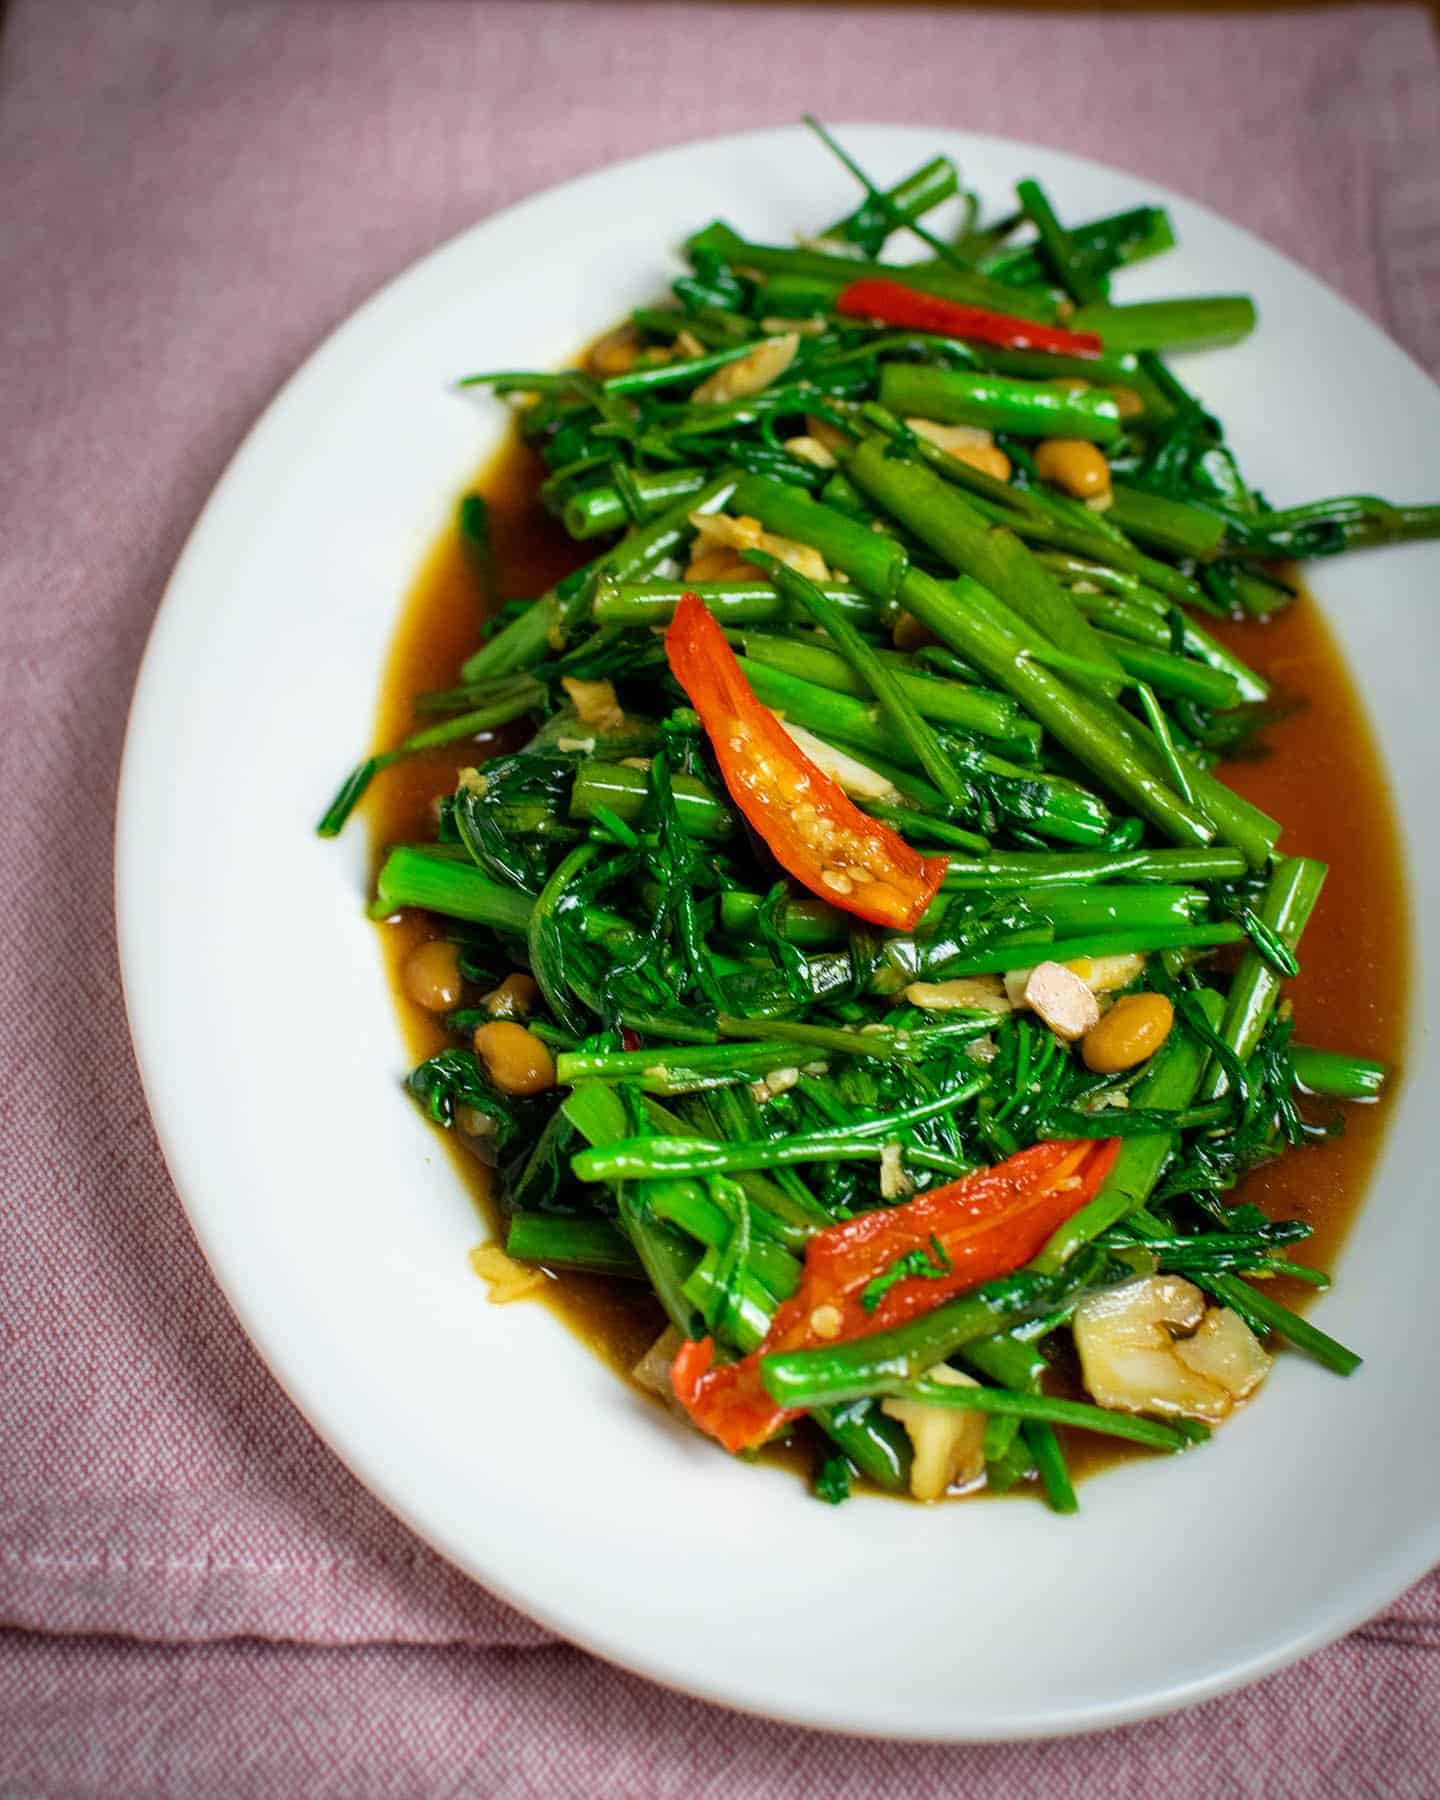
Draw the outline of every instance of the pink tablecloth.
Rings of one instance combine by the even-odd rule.
[[[0,493],[0,1095],[5,1177],[0,1219],[0,1628],[0,1794],[929,1794],[966,1789],[1041,1792],[1433,1792],[1440,1741],[1440,1580],[1352,1639],[1241,1697],[1078,1745],[947,1752],[850,1745],[746,1721],[646,1686],[561,1646],[443,1566],[354,1485],[287,1405],[240,1336],[192,1244],[151,1136],[126,1042],[110,927],[108,835],[125,704],[163,580],[202,501],[246,427],[290,369],[376,284],[449,234],[533,189],[646,147],[817,112],[970,126],[1083,150],[1199,196],[1272,239],[1345,291],[1432,367],[1440,365],[1440,61],[1425,13],[1402,8],[1212,17],[1006,15],[955,10],[357,0],[13,0],[0,39]]]

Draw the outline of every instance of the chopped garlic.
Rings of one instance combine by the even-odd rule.
[[[1012,1002],[1006,995],[1002,982],[995,976],[976,976],[937,982],[914,982],[905,987],[905,998],[910,1004],[923,1009],[939,1011],[954,1010],[978,1011],[1002,1015],[1014,1010]]]
[[[615,730],[624,724],[625,716],[618,702],[613,684],[608,680],[587,680],[565,676],[561,683],[582,723],[602,730]]]
[[[631,1378],[641,1388],[658,1396],[675,1407],[679,1404],[674,1394],[671,1373],[675,1356],[684,1340],[675,1326],[668,1326],[649,1348],[631,1370]]]
[[[778,316],[765,317],[760,320],[761,330],[769,335],[792,331],[804,336],[821,336],[829,327],[829,320],[823,315],[815,315],[801,320],[792,319]]]
[[[777,720],[795,745],[827,776],[852,798],[875,801],[896,801],[901,797],[889,779],[845,752],[825,742],[802,727],[791,724],[775,713]]]
[[[833,423],[816,415],[807,414],[805,418],[805,433],[837,457],[850,449],[853,440],[850,435]]]
[[[994,440],[993,433],[986,429],[962,424],[954,425],[917,417],[907,417],[904,422],[918,436],[952,454],[962,449],[993,446]]]
[[[796,233],[796,243],[798,248],[832,256],[842,257],[854,261],[864,261],[864,253],[861,247],[848,238],[828,236],[809,236]]]
[[[829,1341],[839,1337],[843,1328],[844,1318],[840,1308],[832,1303],[825,1303],[813,1309],[809,1317],[809,1326],[819,1338]]]
[[[791,456],[821,469],[834,469],[837,465],[837,460],[833,452],[818,439],[807,435],[798,435],[783,441],[783,447]]]
[[[1174,1344],[1174,1353],[1191,1370],[1219,1384],[1235,1399],[1245,1398],[1266,1378],[1273,1360],[1245,1321],[1232,1308],[1208,1307],[1195,1334]]]
[[[542,1269],[513,1260],[498,1244],[488,1243],[473,1248],[468,1255],[472,1270],[488,1284],[490,1303],[507,1304],[532,1296],[546,1285],[547,1277]]]
[[[914,1400],[883,1399],[882,1411],[902,1424],[911,1440],[913,1452],[910,1479],[912,1497],[931,1502],[950,1490],[972,1488],[983,1478],[985,1416],[977,1411],[958,1410]],[[970,1377],[942,1363],[928,1371],[927,1378],[943,1385],[974,1387],[980,1385]]]
[[[747,515],[734,516],[718,513],[697,512],[689,518],[697,534],[686,579],[702,579],[693,573],[696,561],[705,554],[719,550],[742,551],[756,549],[763,550],[811,580],[821,583],[829,582],[830,572],[822,557],[811,547],[765,531],[757,520]],[[751,566],[742,564],[746,576],[753,579],[757,573]]]
[[[757,1105],[764,1105],[771,1099],[797,1085],[801,1077],[800,1068],[792,1066],[783,1066],[775,1069],[750,1084],[750,1092]]]
[[[913,1193],[916,1185],[904,1167],[902,1146],[897,1139],[883,1144],[879,1170],[881,1196],[889,1202],[902,1199]]]
[[[744,356],[716,370],[696,387],[690,397],[693,404],[720,404],[752,396],[765,390],[788,369],[799,347],[799,334],[792,329],[781,336],[767,339]]]

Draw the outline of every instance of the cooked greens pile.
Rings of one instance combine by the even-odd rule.
[[[1165,1450],[1187,1448],[1260,1382],[1277,1338],[1347,1375],[1359,1358],[1273,1296],[1270,1278],[1329,1284],[1293,1255],[1308,1229],[1233,1198],[1245,1171],[1338,1129],[1336,1102],[1374,1099],[1385,1070],[1367,1059],[1296,1043],[1283,990],[1326,871],[1216,775],[1216,764],[1274,717],[1267,683],[1208,628],[1207,618],[1266,617],[1294,598],[1279,561],[1438,532],[1440,510],[1353,496],[1276,510],[1247,481],[1214,418],[1162,355],[1244,338],[1256,317],[1243,296],[1116,304],[1111,276],[1173,243],[1166,213],[1147,207],[1067,228],[1033,181],[990,223],[944,156],[882,192],[821,132],[862,184],[860,206],[796,247],[753,244],[719,221],[693,235],[671,302],[639,310],[577,369],[468,377],[518,403],[519,430],[549,466],[542,497],[571,537],[599,553],[547,593],[502,606],[452,689],[419,700],[425,728],[354,772],[320,828],[337,832],[376,771],[399,757],[529,719],[529,744],[463,772],[430,842],[391,846],[379,872],[373,916],[421,908],[442,926],[456,977],[432,990],[455,1041],[409,1077],[417,1101],[501,1168],[512,1259],[648,1282],[673,1331],[653,1360],[700,1427],[742,1451],[809,1416],[825,1436],[816,1492],[843,1499],[853,1476],[919,1495],[1037,1478],[1055,1508],[1076,1505],[1055,1426],[1076,1424]],[[1047,1352],[1070,1335],[1090,1402],[1046,1392]],[[460,526],[487,572],[484,502],[471,495]],[[958,194],[961,225],[939,236],[924,221]]]

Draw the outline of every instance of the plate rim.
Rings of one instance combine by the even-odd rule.
[[[127,1024],[150,1120],[188,1224],[231,1311],[287,1400],[356,1480],[423,1542],[463,1575],[564,1640],[672,1691],[755,1717],[836,1735],[935,1744],[1016,1742],[1093,1732],[1160,1716],[1246,1686],[1334,1642],[1399,1596],[1440,1558],[1440,1517],[1425,1540],[1418,1534],[1377,1563],[1364,1597],[1223,1670],[1147,1690],[1127,1703],[1097,1702],[1049,1712],[1037,1708],[995,1730],[899,1730],[879,1724],[846,1723],[782,1705],[758,1705],[744,1692],[688,1684],[614,1640],[602,1624],[584,1623],[511,1588],[500,1569],[479,1572],[471,1550],[431,1522],[423,1523],[373,1460],[302,1399],[292,1380],[280,1334],[250,1306],[220,1252],[204,1215],[175,1171],[182,1156],[158,1098],[158,1078],[147,1052],[137,987],[144,932],[127,879],[126,826],[139,805],[145,716],[156,704],[157,673],[192,564],[200,560],[219,497],[265,451],[266,440],[344,346],[398,291],[481,235],[565,195],[698,152],[715,155],[771,140],[808,141],[797,124],[694,137],[621,158],[533,191],[436,244],[390,277],[316,342],[264,404],[213,484],[187,535],[151,622],[128,709],[119,769],[112,854],[117,953]],[[1090,173],[1149,183],[1161,205],[1178,198],[1192,212],[1242,238],[1334,301],[1363,328],[1381,339],[1427,387],[1435,384],[1423,366],[1362,309],[1295,258],[1186,192],[1131,170],[1055,146],[935,124],[871,119],[838,123],[837,133],[898,132],[930,143],[969,144],[1013,161],[1059,156]],[[1407,868],[1406,897],[1418,929],[1420,896]]]

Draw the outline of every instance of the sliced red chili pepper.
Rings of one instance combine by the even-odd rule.
[[[899,1206],[867,1212],[815,1234],[808,1246],[797,1292],[779,1307],[761,1347],[733,1364],[715,1366],[711,1339],[683,1344],[672,1366],[672,1385],[693,1421],[732,1451],[756,1447],[796,1415],[776,1406],[761,1381],[761,1359],[771,1354],[863,1338],[931,1310],[958,1293],[1018,1269],[1036,1255],[1051,1234],[1094,1196],[1114,1162],[1119,1139],[1047,1141]],[[915,1251],[924,1255],[930,1272],[899,1275],[867,1307],[865,1290]]]
[[[864,317],[891,325],[1022,350],[1032,350],[1086,357],[1102,354],[1102,338],[1094,333],[1069,331],[1025,319],[950,301],[877,276],[856,280],[843,289],[835,303],[835,312],[848,316]]]
[[[948,859],[922,856],[884,825],[866,816],[796,745],[750,687],[720,627],[697,596],[687,592],[679,602],[664,641],[670,666],[704,725],[729,794],[784,869],[817,896],[870,922],[898,929],[913,929],[938,891]]]

